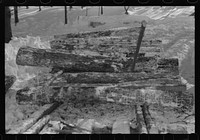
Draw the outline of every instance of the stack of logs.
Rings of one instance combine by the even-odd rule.
[[[153,99],[146,100],[145,97],[156,96],[156,94],[163,94],[167,91],[181,92],[186,90],[186,86],[181,83],[179,75],[178,65],[178,59],[172,58],[168,59],[159,57],[159,53],[161,50],[161,40],[143,40],[141,44],[140,50],[133,73],[128,70],[130,64],[133,60],[134,53],[136,48],[136,43],[140,29],[140,27],[133,27],[131,28],[123,28],[94,32],[87,32],[76,34],[54,35],[55,40],[51,41],[51,49],[44,49],[32,48],[28,46],[20,48],[17,55],[16,62],[19,65],[25,66],[48,67],[52,68],[52,78],[40,88],[40,91],[31,90],[31,88],[22,89],[17,92],[17,100],[19,104],[36,103],[40,102],[44,104],[63,101],[70,96],[75,96],[78,98],[93,99],[97,98],[108,101],[125,104],[143,105],[143,104],[148,102],[150,104],[155,103]],[[115,55],[117,51],[121,55],[119,56]],[[86,56],[84,52],[90,52]],[[81,55],[77,53],[83,53]]]

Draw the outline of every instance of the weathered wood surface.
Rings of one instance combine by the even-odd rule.
[[[160,81],[161,81],[164,83],[170,83],[169,81],[176,83],[180,83],[179,80],[179,76],[175,76],[171,73],[166,73],[168,74],[162,73],[108,73],[90,72],[83,72],[79,73],[63,73],[62,75],[58,76],[56,80],[51,83],[53,84],[57,83],[58,85],[62,83],[70,84],[77,83],[93,84],[102,83],[102,84],[126,82],[144,80],[148,80],[146,81],[153,79]],[[155,80],[154,84],[156,82]],[[160,80],[161,79],[163,80]]]
[[[116,36],[125,36],[123,35],[130,36],[136,34],[134,33],[139,33],[140,29],[140,27],[131,27],[133,28],[127,27],[120,27],[122,28],[117,28],[108,30],[96,31],[85,32],[77,33],[72,33],[60,35],[54,35],[54,37],[55,39],[66,40],[69,38],[82,38],[99,37]]]
[[[137,129],[139,132],[139,134],[147,134],[148,133],[147,130],[144,119],[142,112],[142,110],[140,106],[138,105],[133,106],[135,107],[135,111],[137,124]]]
[[[143,105],[141,105],[143,116],[146,127],[148,134],[156,134],[160,133],[158,132],[158,128],[157,127],[152,119],[151,115],[149,111],[149,107],[148,103],[145,102]]]
[[[35,123],[31,128],[24,132],[22,133],[25,134],[38,134],[42,129],[50,120],[50,116],[48,115],[44,117],[39,120],[37,120],[39,121]]]
[[[24,66],[29,66],[50,67],[54,67],[58,68],[63,69],[67,72],[126,72],[128,67],[129,67],[129,62],[123,60],[110,57],[96,56],[86,56],[71,54],[66,53],[49,49],[40,49],[28,47],[23,47],[18,50],[16,61],[16,64]],[[142,57],[137,59],[137,62],[135,70],[136,72],[141,71],[155,71],[158,66],[159,61],[162,61],[162,59],[158,61],[156,57]],[[169,64],[164,64],[172,66],[170,68],[174,70],[178,70],[178,65],[176,64],[178,60],[179,59],[170,59]]]
[[[13,75],[8,75],[10,76],[5,76],[5,93],[7,93],[7,92],[12,85],[13,85],[16,80],[16,77]]]
[[[56,101],[64,101],[69,98],[73,97],[79,100],[83,99],[87,100],[93,97],[108,101],[125,104],[139,104],[144,103],[146,99],[144,98],[149,97],[148,103],[153,103],[151,104],[157,103],[156,99],[153,99],[153,95],[157,98],[161,96],[166,94],[167,95],[171,93],[172,92],[181,92],[186,90],[186,86],[180,83],[180,81],[176,80],[156,79],[150,80],[146,80],[131,82],[127,82],[115,84],[67,84],[65,83],[57,85],[52,83],[52,85],[50,85],[49,89],[45,89],[42,91],[33,92],[20,90],[17,92],[16,99],[19,104],[42,103],[48,103]],[[47,95],[50,100],[46,99]],[[34,98],[35,95],[38,98]]]
[[[34,113],[26,120],[24,120],[24,121],[20,123],[15,126],[13,126],[13,130],[12,128],[8,133],[9,134],[21,134],[32,128],[39,120],[53,112],[60,104],[59,102],[55,102],[51,104],[47,104],[40,108],[40,110],[39,110]],[[33,130],[37,130],[39,129],[35,129]]]
[[[116,47],[131,48],[134,46],[136,46],[138,34],[135,38],[129,37],[117,37],[91,38],[72,38],[74,39],[69,38],[68,40],[54,40],[50,41],[50,45],[52,49],[61,49],[68,50],[81,49],[79,48],[86,49],[102,49],[106,48],[107,49]],[[141,44],[141,47],[154,47],[158,48],[162,45],[160,40],[143,40]]]

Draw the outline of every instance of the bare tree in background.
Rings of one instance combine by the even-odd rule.
[[[11,12],[8,6],[5,6],[5,43],[9,43],[9,41],[10,41],[12,37],[11,22]]]
[[[129,6],[124,6],[126,16],[127,14],[128,16],[128,12]]]
[[[41,11],[41,6],[39,6],[39,11]]]
[[[19,21],[18,14],[18,7],[16,6],[14,6],[14,13],[15,25],[16,27],[16,25]]]
[[[67,6],[63,6],[65,7],[65,23],[66,25],[68,21],[67,18]]]
[[[26,6],[26,9],[29,9],[29,6]]]
[[[69,6],[69,10],[71,10],[73,7],[74,6]]]
[[[103,15],[103,6],[101,6],[101,15]]]

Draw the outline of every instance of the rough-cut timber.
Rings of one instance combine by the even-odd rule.
[[[146,101],[151,104],[156,104],[158,99],[163,95],[170,95],[171,92],[181,92],[186,90],[186,86],[181,84],[177,81],[177,83],[174,82],[177,80],[166,81],[166,79],[164,80],[157,80],[153,79],[155,80],[146,80],[131,82],[127,82],[115,84],[65,84],[67,83],[56,85],[50,85],[49,89],[45,91],[45,90],[41,92],[39,91],[30,93],[30,91],[25,91],[21,90],[17,92],[16,99],[19,105],[20,104],[25,104],[36,103],[40,102],[47,103],[57,101],[64,101],[72,97],[78,99],[78,100],[83,99],[87,100],[91,98],[99,98],[99,99],[118,103],[125,104],[142,104]],[[49,100],[46,99],[46,95],[48,95]],[[33,98],[35,95],[37,98]],[[165,84],[168,83],[170,84]]]
[[[12,75],[8,76],[5,76],[5,93],[7,93],[7,92],[12,85],[13,85],[16,80],[16,77]]]
[[[54,35],[54,37],[55,39],[66,40],[69,38],[83,38],[96,37],[100,37],[115,36],[122,36],[124,35],[129,36],[133,34],[134,33],[138,33],[140,31],[140,27],[134,27],[130,28],[126,27],[120,27],[122,28],[118,28],[107,30],[98,31],[88,32],[76,33],[72,33],[60,35]]]
[[[128,62],[119,59],[114,58],[99,56],[86,56],[71,54],[66,53],[49,49],[40,49],[28,47],[23,47],[19,49],[16,60],[16,64],[24,66],[26,65],[29,66],[50,67],[53,67],[62,69],[66,72],[127,72]],[[157,64],[157,58],[155,57],[141,57],[137,59],[137,62],[135,70],[136,72],[145,71],[151,72],[156,70],[159,65]],[[178,61],[178,59],[171,59],[170,63],[171,67],[168,67],[168,71],[174,70],[178,71],[178,67],[179,66],[175,65],[174,61]],[[164,69],[160,69],[165,71],[165,67]],[[158,60],[159,61],[163,60],[161,59],[162,60]]]
[[[61,84],[63,83],[70,84],[76,83],[95,84],[100,83],[104,84],[113,83],[128,82],[133,81],[146,80],[147,82],[154,79],[156,80],[158,80],[153,83],[161,81],[164,83],[168,83],[169,84],[171,82],[176,83],[180,83],[179,76],[175,76],[170,73],[164,74],[166,73],[108,73],[90,72],[83,72],[81,73],[64,73],[61,75],[57,77],[53,83],[54,85],[57,84],[59,85],[59,83]]]
[[[66,72],[67,71],[70,72],[86,71],[109,72],[119,71],[121,70],[123,66],[122,62],[118,62],[111,59],[112,58],[96,56],[92,57],[83,56],[71,54],[69,54],[61,52],[55,52],[55,50],[49,50],[39,49],[28,47],[24,47],[19,49],[17,56],[16,63],[19,65],[39,66],[48,67],[53,67],[64,68]]]
[[[70,50],[83,48],[85,49],[106,48],[116,47],[131,48],[132,46],[136,46],[136,42],[138,35],[134,36],[136,37],[113,37],[115,36],[109,37],[89,38],[70,38],[66,40],[54,40],[50,41],[50,45],[52,49],[59,49]],[[155,47],[159,48],[162,45],[160,40],[145,40],[141,42],[141,47]]]

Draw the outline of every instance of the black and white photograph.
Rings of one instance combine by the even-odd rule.
[[[6,134],[188,134],[195,133],[195,6],[68,6],[5,6],[5,125]]]

